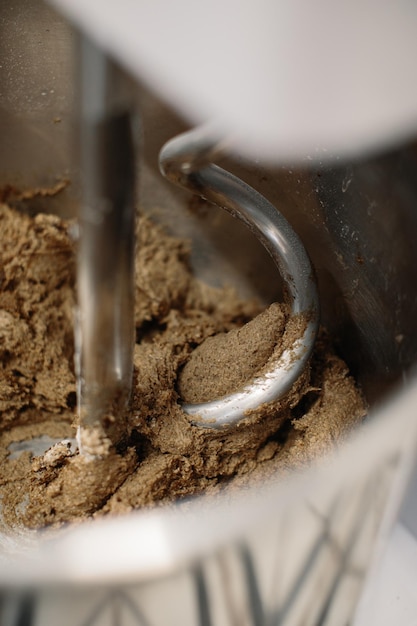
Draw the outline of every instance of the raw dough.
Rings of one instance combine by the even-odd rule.
[[[4,519],[12,526],[42,527],[104,514],[124,513],[136,508],[160,504],[193,494],[212,493],[226,485],[261,479],[279,470],[305,466],[340,443],[365,414],[364,401],[344,363],[334,354],[324,333],[319,337],[311,365],[284,400],[253,414],[241,425],[223,432],[192,426],[180,408],[180,397],[192,402],[210,399],[233,390],[249,380],[264,363],[281,340],[284,329],[298,335],[302,321],[290,319],[285,305],[273,304],[263,313],[256,302],[240,300],[231,289],[216,289],[200,283],[190,272],[187,243],[169,236],[143,216],[138,219],[137,235],[135,320],[137,336],[132,406],[129,418],[129,440],[126,449],[91,462],[76,453],[65,440],[34,459],[30,452],[12,453],[15,443],[46,435],[58,441],[74,437],[76,392],[73,362],[73,324],[75,265],[71,225],[53,216],[41,215],[32,218],[0,205],[0,413],[0,490]]]

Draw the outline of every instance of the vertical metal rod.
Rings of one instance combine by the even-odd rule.
[[[82,194],[79,220],[80,228],[77,271],[78,311],[76,328],[79,424],[78,441],[81,453],[95,457],[103,455],[122,444],[126,434],[125,416],[130,396],[133,364],[134,330],[134,208],[135,186],[135,152],[128,81],[121,71],[98,47],[84,37],[80,39],[80,155]]]

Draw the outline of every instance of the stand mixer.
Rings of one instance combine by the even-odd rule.
[[[94,112],[104,116],[122,109],[116,133],[109,132],[113,153],[130,155],[122,165],[116,158],[104,167],[121,168],[122,190],[113,187],[114,174],[87,176],[82,195],[95,199],[103,181],[125,209],[121,222],[110,222],[115,246],[124,242],[116,263],[101,266],[103,239],[93,244],[99,230],[91,227],[92,248],[81,249],[80,274],[87,272],[79,295],[91,293],[91,270],[103,273],[112,293],[118,275],[130,276],[131,209],[134,190],[134,133],[131,126],[131,91],[120,65],[181,111],[193,125],[216,118],[216,138],[231,138],[235,159],[229,167],[281,209],[309,252],[317,273],[325,323],[342,333],[341,345],[374,407],[374,420],[341,453],[330,472],[326,465],[306,475],[292,477],[285,486],[272,484],[235,502],[222,501],[211,511],[200,502],[73,529],[57,539],[46,537],[0,573],[7,600],[4,611],[12,623],[103,623],[328,624],[345,623],[350,620],[376,540],[394,518],[417,439],[412,416],[416,393],[414,379],[392,399],[386,400],[389,386],[408,376],[417,354],[412,234],[415,230],[413,170],[413,148],[403,146],[416,130],[417,92],[410,79],[415,37],[413,21],[400,4],[379,14],[379,29],[373,30],[373,4],[350,4],[337,15],[329,1],[313,6],[288,3],[278,8],[269,3],[213,3],[205,15],[189,1],[173,7],[157,1],[148,6],[118,3],[117,13],[98,2],[55,2],[85,34],[82,59],[94,60],[97,74],[104,78]],[[126,381],[131,355],[119,346],[129,346],[130,320],[116,317],[105,322],[120,330],[108,336],[116,380]],[[96,90],[80,100],[84,130],[84,172],[95,165],[99,142],[87,114]],[[56,28],[57,41],[68,46],[67,24],[38,5],[41,28]],[[181,129],[181,121],[172,124],[169,111],[163,125],[164,142],[155,135],[155,150]],[[81,319],[80,329],[87,355],[94,356],[96,341]],[[145,93],[141,104],[146,112],[147,102],[158,127],[158,102]],[[400,172],[391,197],[383,183],[389,172]],[[128,279],[118,297],[126,303],[116,310],[130,311]],[[109,395],[111,405],[116,394],[123,407],[130,389],[125,385]],[[145,204],[156,186],[152,174],[142,193]],[[356,108],[347,94],[363,94]],[[80,371],[95,371],[81,359]],[[17,175],[10,166],[1,179]],[[210,219],[202,226],[209,240]],[[326,32],[339,54],[332,54]],[[359,63],[351,63],[352,48]],[[86,396],[87,407],[97,400]],[[368,80],[371,67],[375,81]],[[85,453],[97,454],[94,446]],[[97,308],[90,315],[97,321]]]

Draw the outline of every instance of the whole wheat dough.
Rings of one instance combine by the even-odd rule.
[[[73,323],[75,272],[74,245],[69,224],[51,215],[25,216],[2,204],[0,208],[0,464],[0,491],[4,517],[9,524],[39,527],[106,514],[124,513],[136,508],[160,504],[193,494],[212,493],[226,485],[259,479],[277,471],[306,465],[341,442],[365,414],[364,401],[344,363],[334,353],[324,333],[319,338],[310,366],[285,399],[252,415],[241,426],[219,431],[193,426],[182,411],[180,401],[204,401],[228,393],[251,379],[279,345],[284,331],[300,333],[299,321],[290,318],[285,305],[273,304],[263,312],[255,301],[241,301],[231,289],[215,289],[199,282],[189,268],[187,243],[169,236],[145,217],[138,218],[136,267],[135,318],[137,341],[135,348],[133,397],[129,418],[129,436],[126,448],[91,462],[81,456],[64,440],[74,437],[76,396],[73,357]],[[28,450],[16,455],[11,452],[15,443],[46,435],[59,441],[41,457],[33,457]]]

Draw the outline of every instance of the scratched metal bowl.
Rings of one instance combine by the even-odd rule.
[[[417,438],[417,424],[413,414],[417,396],[417,383],[412,369],[417,357],[417,208],[417,149],[413,143],[354,162],[339,161],[273,169],[234,159],[229,167],[272,201],[286,216],[304,241],[318,276],[323,321],[337,339],[337,347],[361,385],[372,410],[367,424],[326,464],[289,478],[285,483],[272,482],[230,500],[227,493],[210,507],[200,497],[168,510],[164,508],[72,528],[58,534],[44,533],[12,539],[0,534],[0,624],[53,625],[112,624],[191,625],[274,624],[297,626],[346,624],[352,618],[376,545],[396,515]],[[47,210],[74,215],[79,201],[77,168],[71,156],[74,132],[74,32],[38,0],[3,0],[0,10],[0,137],[0,186],[13,185],[20,189],[52,184],[64,176],[73,183],[58,199],[48,199]],[[186,127],[184,123],[143,88],[137,86],[144,136],[140,182],[141,204],[173,232],[193,239],[193,262],[197,275],[214,284],[233,283],[243,295],[255,295],[268,303],[276,296],[277,272],[261,246],[243,226],[216,208],[197,211],[188,197],[161,179],[157,167],[157,153],[164,142]],[[35,210],[45,208],[40,198]]]

